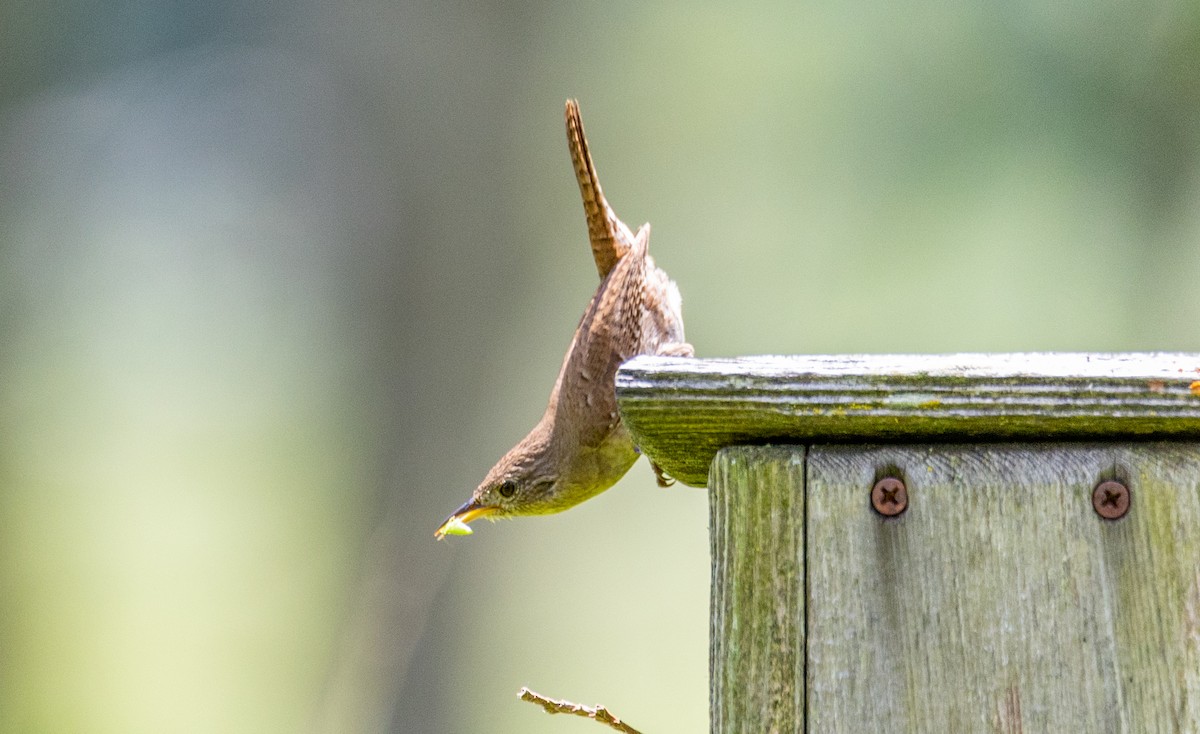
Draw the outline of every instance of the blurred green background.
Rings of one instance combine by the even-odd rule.
[[[520,685],[586,703],[602,702],[647,733],[707,729],[707,505],[702,489],[657,489],[644,461],[613,490],[565,515],[482,526],[473,538],[434,543],[432,530],[540,415],[567,341],[596,281],[562,127],[562,100],[579,97],[605,192],[627,223],[653,222],[652,253],[681,286],[689,336],[700,354],[1074,350],[1200,350],[1200,12],[1195,0],[1062,2],[631,3],[347,2],[0,2],[0,732],[597,732],[596,723],[547,715],[514,697]]]

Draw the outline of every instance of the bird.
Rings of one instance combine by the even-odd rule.
[[[469,500],[452,513],[435,532],[435,538],[470,534],[472,520],[544,515],[564,511],[610,488],[633,466],[640,454],[619,414],[615,394],[615,375],[620,364],[640,354],[694,357],[694,349],[685,339],[679,288],[647,252],[651,226],[646,222],[635,233],[618,217],[604,196],[585,134],[578,101],[569,98],[565,105],[565,122],[569,149],[584,208],[591,251],[601,281],[585,310],[567,350],[544,413],[532,430],[497,462],[474,491]],[[673,480],[651,461],[659,486],[669,486]]]

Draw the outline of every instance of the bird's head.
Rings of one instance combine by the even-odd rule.
[[[447,535],[466,535],[472,533],[468,523],[480,518],[492,520],[511,516],[549,514],[565,509],[573,503],[563,503],[558,492],[558,478],[551,463],[547,461],[545,449],[527,439],[507,453],[491,470],[472,494],[471,498],[448,517],[435,533],[435,537],[440,540]]]

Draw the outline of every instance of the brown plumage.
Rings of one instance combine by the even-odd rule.
[[[464,526],[475,518],[546,514],[563,511],[609,488],[627,472],[639,455],[619,417],[615,396],[615,375],[619,364],[639,354],[693,355],[692,347],[685,342],[678,288],[648,255],[649,224],[644,224],[635,235],[615,214],[603,194],[587,143],[577,102],[568,99],[565,113],[568,144],[584,207],[593,257],[601,282],[584,313],[565,356],[545,413],[529,434],[497,462],[467,502],[445,521],[435,536],[469,532]],[[661,485],[669,480],[652,464]]]
[[[568,143],[573,165],[580,191],[588,227],[588,233],[595,263],[602,281],[620,258],[632,248],[634,237],[628,228],[616,215],[605,198],[592,160],[585,135],[578,105],[575,100],[567,100],[565,113]]]

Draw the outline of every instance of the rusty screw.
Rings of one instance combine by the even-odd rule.
[[[872,505],[877,512],[886,517],[898,516],[906,510],[908,503],[906,486],[903,481],[894,477],[886,477],[876,482],[871,493]]]
[[[1095,487],[1092,496],[1093,507],[1098,514],[1105,519],[1114,520],[1121,518],[1126,514],[1130,506],[1130,493],[1128,488],[1121,482],[1109,480],[1101,483]]]

